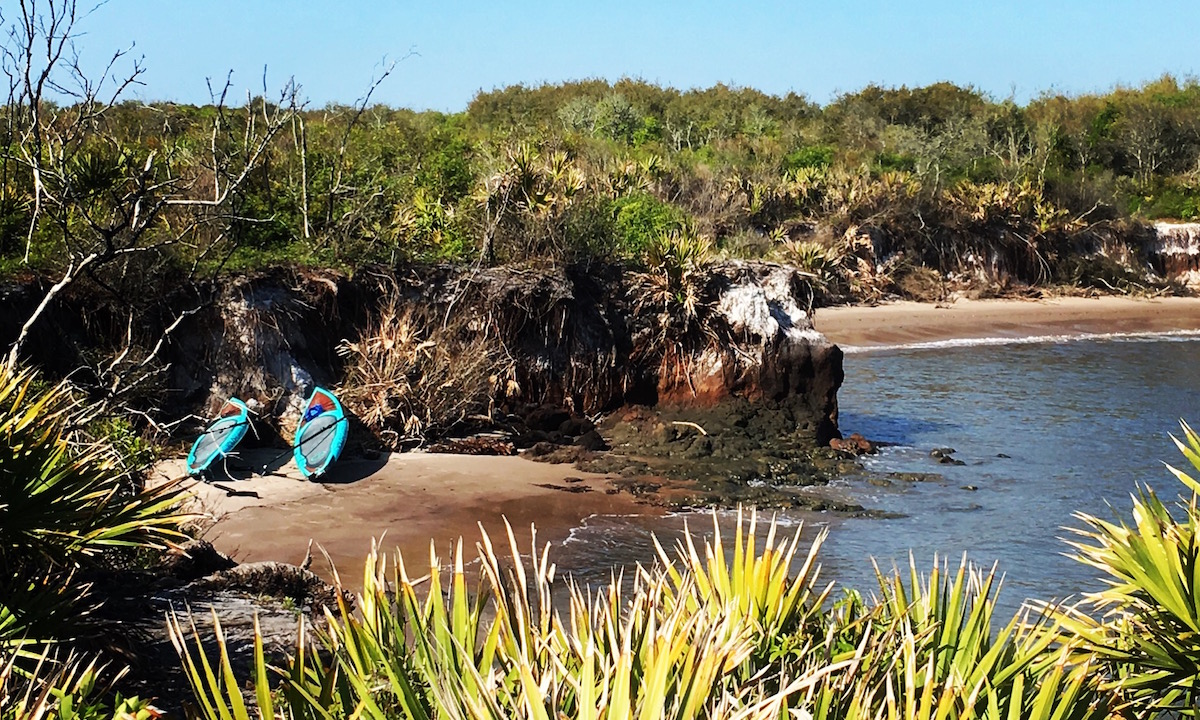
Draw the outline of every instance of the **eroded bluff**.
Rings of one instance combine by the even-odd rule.
[[[838,435],[836,393],[843,379],[841,351],[813,329],[806,312],[811,288],[793,268],[769,263],[725,262],[676,278],[629,272],[616,267],[490,268],[428,267],[362,271],[351,277],[333,273],[280,269],[181,288],[156,303],[156,312],[137,318],[138,335],[147,346],[184,311],[192,311],[169,335],[157,358],[163,369],[151,402],[166,416],[209,415],[227,396],[241,397],[285,431],[315,384],[338,388],[350,411],[387,445],[398,446],[490,429],[504,430],[526,445],[556,431],[548,421],[574,417],[584,430],[597,415],[629,405],[702,412],[730,402],[769,406],[792,427],[822,445]],[[107,308],[82,292],[62,297],[27,345],[36,363],[66,371],[80,359],[119,345],[120,306]]]

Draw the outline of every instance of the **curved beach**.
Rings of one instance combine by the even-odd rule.
[[[240,561],[273,560],[297,563],[304,557],[310,539],[325,550],[338,568],[354,577],[373,538],[384,537],[384,546],[401,548],[406,557],[423,562],[432,541],[443,559],[455,540],[463,536],[469,549],[477,539],[480,523],[495,539],[503,534],[505,517],[513,525],[523,546],[528,543],[528,526],[536,523],[540,540],[560,542],[592,515],[651,514],[663,512],[624,494],[610,494],[606,476],[583,473],[570,466],[535,463],[524,458],[406,453],[371,460],[348,458],[339,463],[324,483],[305,483],[295,470],[223,482],[225,488],[196,484],[199,506],[212,522],[207,538]],[[902,302],[870,307],[820,308],[814,317],[817,328],[836,343],[852,350],[966,339],[1052,337],[1121,333],[1152,333],[1200,330],[1200,298],[1062,298],[1043,301],[999,300],[959,301],[947,306]],[[160,478],[181,475],[179,462],[159,467]]]

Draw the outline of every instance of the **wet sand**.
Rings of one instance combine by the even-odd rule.
[[[530,545],[529,525],[536,523],[539,542],[559,542],[591,515],[655,514],[658,509],[636,503],[630,495],[607,494],[605,476],[580,472],[569,465],[550,465],[513,457],[406,453],[381,456],[378,460],[348,458],[339,462],[322,483],[304,481],[290,464],[268,475],[232,471],[233,479],[219,479],[216,485],[187,482],[196,494],[196,509],[205,514],[209,528],[204,537],[240,562],[274,560],[298,564],[303,560],[310,539],[314,541],[315,571],[327,574],[316,546],[324,548],[345,580],[354,583],[373,538],[382,538],[382,548],[402,550],[408,564],[420,567],[428,560],[431,539],[444,562],[456,538],[463,537],[469,560],[474,558],[481,523],[495,542],[505,542],[504,519],[510,521],[523,551]],[[181,475],[182,461],[161,464],[156,473],[159,479]],[[241,462],[259,468],[272,451],[253,451]]]
[[[961,339],[1002,338],[1118,333],[1139,333],[1200,330],[1200,298],[1169,297],[1150,299],[1115,297],[1084,298],[1065,297],[1048,300],[959,300],[951,304],[931,304],[900,302],[869,307],[861,306],[822,308],[815,311],[814,326],[832,341],[844,347],[864,347],[900,345]]]

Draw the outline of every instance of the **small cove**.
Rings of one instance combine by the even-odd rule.
[[[875,588],[872,558],[884,569],[907,562],[911,550],[920,569],[928,570],[935,553],[956,565],[964,552],[974,564],[997,567],[1005,576],[1001,609],[1014,611],[1025,598],[1061,598],[1099,587],[1095,571],[1065,556],[1065,526],[1082,526],[1071,514],[1085,511],[1109,519],[1115,512],[1126,513],[1138,482],[1148,482],[1165,497],[1174,497],[1179,486],[1162,464],[1184,462],[1169,439],[1180,418],[1200,423],[1200,336],[1184,333],[1027,342],[984,342],[851,352],[845,357],[846,380],[839,394],[841,429],[893,444],[864,463],[875,484],[860,476],[838,480],[839,490],[870,508],[897,513],[895,518],[849,518],[810,512],[778,512],[783,526],[828,527],[830,535],[821,553],[824,578],[869,592]],[[607,581],[613,567],[648,561],[651,532],[670,546],[685,522],[707,532],[712,522],[706,515],[685,513],[666,517],[595,517],[556,552],[560,568],[593,585]],[[877,479],[890,473],[935,473],[941,476],[920,483],[894,479],[882,487]],[[935,448],[953,448],[962,465],[942,465],[928,453]],[[720,513],[722,527],[732,527],[734,512]]]

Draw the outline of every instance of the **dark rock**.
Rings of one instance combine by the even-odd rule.
[[[526,416],[525,423],[530,430],[545,432],[559,432],[559,428],[570,419],[570,413],[561,407],[552,405],[543,405],[536,408]]]
[[[513,442],[496,437],[478,436],[469,438],[453,439],[432,444],[429,448],[430,452],[472,455],[501,456],[512,456],[517,452]]]
[[[235,561],[215,549],[207,540],[191,540],[167,552],[156,568],[156,574],[164,575],[184,582],[189,582],[222,571],[232,569],[238,565]]]
[[[938,456],[938,463],[945,465],[964,466],[967,464],[963,461],[955,458],[949,455]]]
[[[941,475],[934,473],[900,472],[888,473],[889,477],[906,482],[921,482],[940,481],[944,479]]]
[[[293,565],[277,562],[256,562],[244,564],[206,576],[190,583],[186,589],[191,592],[237,591],[266,596],[292,599],[298,606],[308,606],[313,614],[319,615],[322,608],[328,607],[336,610],[339,597],[347,603],[353,604],[352,595],[331,585],[312,572]]]
[[[1004,453],[999,453],[995,456],[998,458],[1005,459],[1011,459],[1011,456]]]
[[[566,464],[570,463],[581,464],[592,460],[595,456],[593,452],[584,447],[573,445],[559,445],[548,443],[541,443],[524,452],[523,456],[534,461],[552,464]]]
[[[829,447],[836,451],[853,456],[859,456],[878,452],[876,445],[862,436],[861,434],[855,433],[844,439],[834,438],[829,441]]]
[[[657,423],[651,430],[651,441],[660,445],[664,445],[676,441],[679,437],[679,430],[674,426],[661,423]]]
[[[610,448],[608,444],[598,431],[593,429],[581,435],[575,440],[575,444],[590,451],[597,452],[609,450]]]
[[[537,459],[552,454],[558,450],[559,446],[553,443],[546,441],[542,441],[534,444],[522,453],[523,456],[532,459]]]
[[[584,485],[571,485],[563,486],[546,483],[536,483],[535,486],[558,491],[573,493],[589,493],[593,491],[591,487]]]
[[[708,436],[698,436],[694,438],[685,451],[684,456],[691,458],[702,458],[711,456],[713,454],[714,442],[712,438]]]
[[[579,437],[595,430],[595,424],[586,418],[572,417],[561,423],[557,429],[563,436]]]

